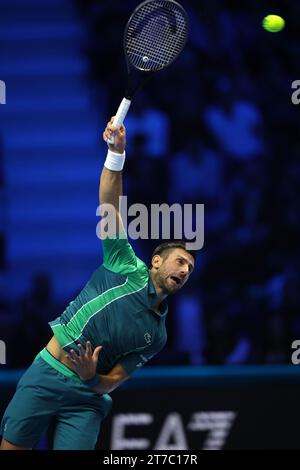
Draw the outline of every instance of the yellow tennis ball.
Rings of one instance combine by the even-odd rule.
[[[278,32],[282,30],[284,28],[285,24],[285,20],[281,17],[277,15],[267,15],[263,20],[262,24],[265,30],[269,32]]]

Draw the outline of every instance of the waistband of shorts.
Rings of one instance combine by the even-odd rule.
[[[44,349],[40,351],[34,360],[34,362],[40,357],[52,367],[65,376],[71,379],[76,381],[78,383],[83,383],[82,381],[76,373],[69,368],[64,364],[56,359],[45,347]]]

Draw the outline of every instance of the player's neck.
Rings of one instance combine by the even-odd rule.
[[[164,290],[160,287],[156,281],[154,274],[150,269],[150,276],[157,295],[157,300],[155,304],[154,309],[160,310],[159,309],[159,307],[161,303],[167,296],[167,295]]]

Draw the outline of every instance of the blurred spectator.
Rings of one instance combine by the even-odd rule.
[[[173,156],[169,169],[170,173],[170,180],[169,197],[172,203],[178,201],[186,203],[197,201],[199,203],[205,203],[211,201],[215,201],[220,191],[224,190],[223,171],[223,161],[217,150],[210,145],[205,133],[193,138],[185,143],[185,148],[181,151]]]
[[[51,330],[47,322],[51,320],[57,312],[57,308],[53,296],[50,280],[47,275],[41,273],[36,275],[32,281],[32,290],[20,300],[19,307],[20,319],[20,323],[14,326],[15,342],[15,346],[11,354],[11,359],[13,367],[25,367],[31,363],[37,353],[45,346],[52,336]],[[18,347],[18,338],[22,338],[20,345],[20,350]]]
[[[128,134],[127,143],[129,158],[131,158],[132,150],[132,142],[137,135],[143,135],[145,139],[145,151],[148,157],[155,159],[159,159],[167,153],[169,148],[170,128],[170,124],[169,119],[165,112],[157,108],[152,107],[144,93],[140,92],[139,95],[139,99],[135,101],[126,119],[126,126]],[[143,160],[143,153],[138,157]]]
[[[233,81],[228,77],[220,77],[216,83],[216,95],[218,102],[210,105],[204,110],[203,117],[208,127],[230,157],[242,160],[252,159],[262,154],[264,147],[261,135],[262,125],[262,116],[257,106],[252,102],[236,95]]]
[[[179,352],[183,352],[188,354],[188,359],[190,364],[202,364],[204,361],[203,354],[203,350],[205,342],[205,337],[204,333],[202,315],[203,313],[201,303],[199,296],[192,292],[186,290],[180,297],[177,302],[175,312],[173,313],[175,326],[174,330],[174,349]]]

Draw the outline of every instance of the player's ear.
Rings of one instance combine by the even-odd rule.
[[[162,257],[159,255],[154,255],[152,258],[152,267],[156,268],[157,269],[161,266],[162,262]]]

